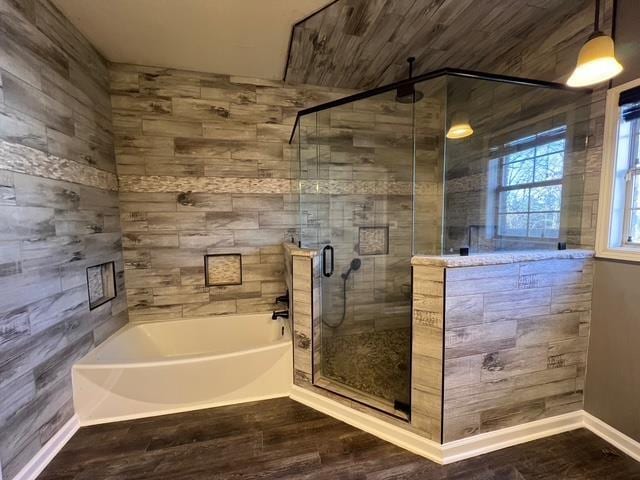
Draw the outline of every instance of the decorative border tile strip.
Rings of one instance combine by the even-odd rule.
[[[219,177],[188,177],[166,176],[147,176],[123,175],[119,176],[120,190],[126,192],[181,192],[186,191],[212,193],[252,193],[275,194],[286,194],[291,192],[290,181],[285,179],[271,179]]]
[[[487,181],[488,177],[486,173],[481,174],[475,174],[453,179],[448,179],[446,188],[448,193],[461,193],[475,191],[485,191],[488,187]]]
[[[17,173],[36,176],[79,184],[104,190],[118,191],[118,180],[115,174],[73,161],[52,155],[33,148],[0,140],[0,170],[7,170]]]
[[[287,194],[300,192],[304,194],[320,194],[367,195],[371,194],[388,195],[411,195],[413,186],[410,182],[360,181],[340,181],[336,180],[326,181],[302,180],[299,185],[287,179],[257,178],[166,176],[154,176],[122,175],[118,177],[121,191],[142,193],[159,192],[181,192],[186,191],[206,193],[243,193],[266,194]],[[440,190],[436,184],[420,184],[415,187],[417,194],[438,194]]]
[[[370,181],[334,180],[302,180],[300,183],[300,193],[305,194],[367,194],[390,195],[412,195],[414,185],[410,182]],[[434,183],[421,182],[415,185],[416,194],[423,195],[434,195],[441,194],[442,190],[438,184]]]

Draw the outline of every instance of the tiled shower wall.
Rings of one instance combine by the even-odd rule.
[[[0,461],[3,479],[11,479],[73,414],[70,368],[75,361],[127,322],[126,298],[124,290],[115,160],[112,139],[108,71],[104,60],[47,0],[0,0],[0,399]],[[89,312],[86,267],[115,260],[118,295],[114,300]]]
[[[320,249],[329,243],[334,249],[335,271],[331,277],[322,276],[321,335],[316,336],[316,351],[323,350],[316,374],[322,370],[322,377],[357,390],[389,405],[397,401],[409,404],[411,272],[413,221],[414,131],[417,176],[416,203],[419,213],[417,240],[435,250],[439,247],[442,139],[444,130],[441,97],[434,94],[434,87],[444,84],[440,79],[423,86],[426,92],[425,98],[414,105],[397,102],[395,91],[332,108],[302,117],[300,129],[302,242],[305,247]],[[345,283],[342,276],[356,257],[362,262],[359,270],[351,272]]]
[[[267,311],[273,309],[275,297],[285,292],[283,255],[281,243],[295,235],[298,222],[298,202],[290,180],[297,170],[295,147],[288,144],[297,110],[338,98],[348,93],[304,86],[287,88],[280,82],[129,65],[114,65],[110,73],[117,163],[118,167],[126,278],[131,320],[165,319],[199,315]],[[242,253],[242,285],[205,287],[204,254]]]
[[[359,258],[362,263],[360,270],[352,272],[346,286],[348,292],[345,320],[340,327],[333,330],[326,329],[328,335],[347,335],[408,326],[411,286],[409,261],[412,254],[413,214],[413,137],[415,116],[417,185],[416,202],[418,217],[417,239],[426,248],[439,249],[440,196],[441,190],[442,105],[438,96],[428,96],[414,106],[397,102],[395,91],[302,117],[300,147],[302,188],[301,195],[302,233],[303,246],[318,248],[330,243],[335,249],[335,274],[329,279],[323,278],[323,317],[332,324],[340,323],[343,311],[343,283],[340,275],[347,270],[352,259]]]

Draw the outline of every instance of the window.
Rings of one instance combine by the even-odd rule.
[[[597,256],[627,260],[640,260],[640,79],[609,90],[607,99],[601,180],[601,194],[599,204],[599,216],[596,246]]]
[[[626,109],[622,109],[618,140],[618,146],[622,173],[624,173],[625,195],[625,204],[623,226],[623,243],[633,245],[640,245],[640,210],[639,181],[638,174],[640,170],[640,160],[638,154],[638,147],[640,131],[640,102]],[[633,109],[637,111],[633,114],[638,116],[627,116]]]
[[[560,217],[562,198],[562,182],[564,170],[565,142],[566,127],[563,126],[508,143],[503,146],[500,162],[500,179],[498,187],[498,232],[500,236],[539,239],[558,239],[560,230]]]

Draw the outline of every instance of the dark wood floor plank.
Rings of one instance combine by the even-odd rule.
[[[41,475],[38,480],[253,480],[277,479],[320,480],[569,480],[640,480],[640,464],[586,430],[577,430],[502,450],[446,466],[440,466],[289,399],[276,399],[199,411],[82,428],[70,441]]]

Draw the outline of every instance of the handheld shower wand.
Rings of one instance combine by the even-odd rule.
[[[350,275],[352,271],[356,271],[360,269],[361,265],[361,261],[359,258],[355,258],[351,260],[349,268],[346,273],[341,273],[341,278],[346,281]]]

